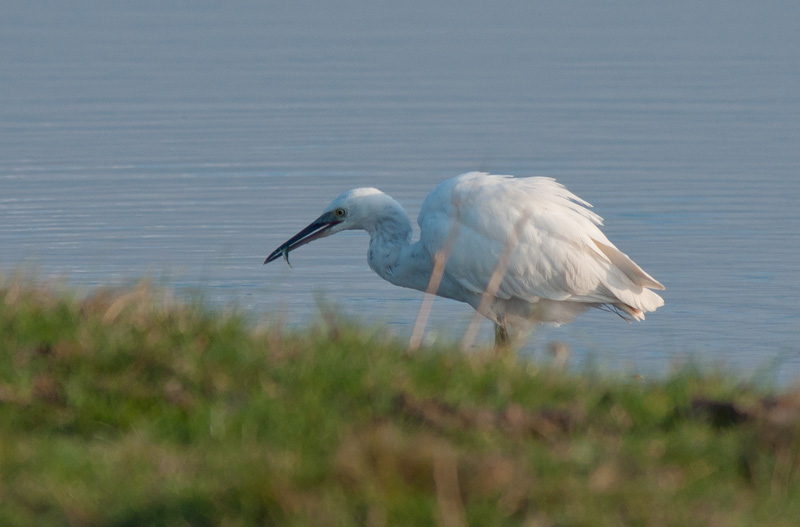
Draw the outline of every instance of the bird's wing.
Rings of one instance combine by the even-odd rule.
[[[483,294],[505,251],[507,264],[495,296],[506,299],[514,297],[534,302],[541,298],[595,303],[622,302],[647,312],[664,303],[660,297],[645,288],[664,289],[661,285],[610,242],[598,227],[603,219],[588,209],[590,205],[550,178],[517,178],[476,173],[469,173],[441,183],[426,199],[419,215],[422,244],[431,255],[452,246],[445,273],[467,290]]]

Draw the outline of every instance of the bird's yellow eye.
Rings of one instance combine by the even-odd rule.
[[[337,217],[342,218],[346,215],[346,213],[345,209],[341,208],[339,208],[334,211],[334,212]]]

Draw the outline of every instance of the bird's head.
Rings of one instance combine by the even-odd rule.
[[[345,192],[332,201],[320,216],[306,227],[277,248],[265,259],[264,264],[271,262],[282,256],[288,261],[288,253],[293,250],[314,240],[328,236],[344,230],[355,229],[362,229],[369,230],[376,215],[380,213],[381,204],[387,200],[396,203],[391,198],[375,188],[359,188]]]

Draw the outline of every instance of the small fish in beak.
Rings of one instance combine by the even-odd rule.
[[[264,264],[271,262],[281,257],[291,266],[288,256],[289,252],[314,240],[330,235],[331,228],[343,221],[332,210],[323,214],[305,228],[285,242],[276,249],[265,259]]]

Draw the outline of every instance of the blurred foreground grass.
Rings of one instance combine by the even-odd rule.
[[[0,285],[0,526],[264,525],[348,526],[637,525],[796,526],[800,513],[800,393],[791,390],[771,394],[722,375],[683,371],[655,381],[570,373],[523,360],[494,358],[490,352],[460,353],[453,349],[426,349],[408,356],[403,342],[332,320],[304,331],[290,331],[277,325],[259,330],[236,315],[212,313],[201,305],[181,304],[143,284],[128,290],[102,289],[83,299],[38,282],[7,280]]]

